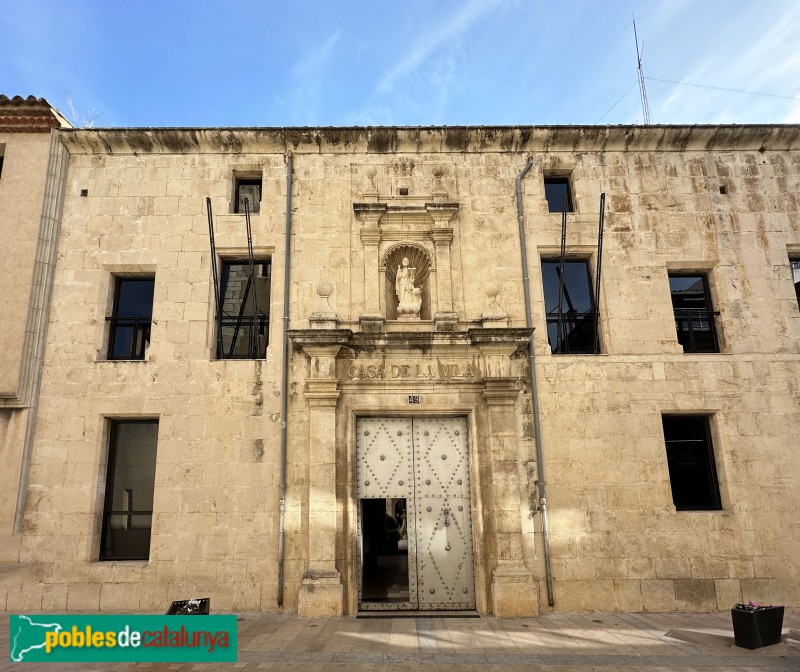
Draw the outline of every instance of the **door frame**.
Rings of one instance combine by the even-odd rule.
[[[345,553],[345,561],[341,571],[344,590],[344,612],[351,614],[358,613],[359,550],[358,507],[356,448],[356,423],[361,417],[413,418],[421,417],[432,418],[466,417],[468,431],[467,446],[470,493],[476,610],[483,614],[489,613],[489,590],[490,574],[481,558],[486,558],[484,543],[484,516],[481,492],[483,488],[479,473],[479,444],[477,438],[478,415],[481,411],[479,393],[474,393],[474,404],[457,406],[450,405],[446,412],[439,408],[419,409],[397,408],[396,396],[392,395],[392,407],[376,407],[382,399],[380,393],[371,397],[377,404],[367,408],[347,406],[343,409],[348,420],[343,424],[341,436],[337,437],[345,467],[343,478],[345,482],[345,500],[343,525]]]

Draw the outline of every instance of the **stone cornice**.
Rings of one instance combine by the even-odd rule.
[[[63,129],[58,132],[70,153],[135,154],[217,153],[224,154],[349,154],[508,153],[602,151],[659,151],[800,150],[800,125],[571,126],[397,127],[297,128],[155,128]]]
[[[443,346],[476,346],[490,344],[505,344],[520,347],[527,345],[534,330],[516,327],[514,328],[475,328],[464,331],[447,332],[429,331],[377,332],[354,332],[348,329],[316,329],[290,330],[288,334],[295,349],[303,349],[308,347],[337,346],[364,348],[409,347],[413,348]]]
[[[308,346],[314,347],[323,346],[348,346],[354,332],[346,329],[307,329],[305,330],[288,330],[288,336],[295,349],[301,349]]]

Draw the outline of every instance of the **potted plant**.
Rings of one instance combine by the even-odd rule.
[[[731,610],[735,642],[736,646],[750,649],[754,649],[775,644],[780,642],[784,611],[784,606],[769,605],[764,607],[750,600],[747,605],[741,603],[737,604]]]

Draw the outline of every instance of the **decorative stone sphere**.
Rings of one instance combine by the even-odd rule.
[[[485,286],[485,293],[490,299],[494,299],[498,295],[500,290],[499,286],[496,282],[490,281]]]
[[[436,166],[433,170],[433,174],[435,178],[440,179],[443,177],[444,173],[444,169],[440,166]]]
[[[333,284],[327,281],[323,281],[317,284],[316,290],[319,296],[326,299],[332,295],[333,291]]]
[[[374,166],[370,166],[366,168],[365,172],[367,176],[371,180],[375,177],[377,173],[377,169]]]

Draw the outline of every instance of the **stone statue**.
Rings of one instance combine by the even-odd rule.
[[[398,266],[395,285],[396,294],[399,301],[397,311],[397,320],[419,320],[422,300],[421,295],[421,289],[414,285],[416,268],[410,267],[408,258],[402,258],[402,266]]]

